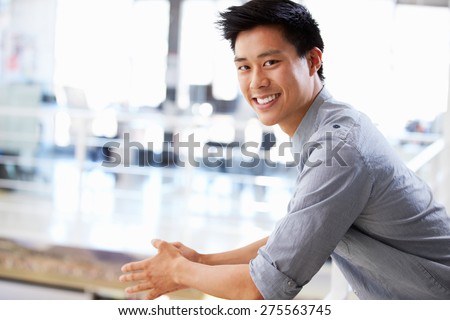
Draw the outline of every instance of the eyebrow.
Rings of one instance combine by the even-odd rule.
[[[258,55],[257,58],[261,58],[273,55],[280,54],[283,52],[280,50],[268,50]],[[234,60],[234,62],[239,62],[247,60],[247,58],[242,57],[238,57],[236,56]]]

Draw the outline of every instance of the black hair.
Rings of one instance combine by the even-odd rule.
[[[323,53],[324,45],[318,24],[312,17],[308,9],[301,5],[289,0],[252,0],[240,6],[231,6],[225,11],[220,13],[220,19],[216,23],[221,30],[225,39],[230,41],[231,48],[234,52],[237,35],[241,32],[249,30],[262,25],[272,25],[281,27],[282,32],[286,40],[290,43],[295,46],[297,53],[300,57],[305,57],[307,52],[317,46]],[[318,71],[319,78],[324,81],[323,66]]]

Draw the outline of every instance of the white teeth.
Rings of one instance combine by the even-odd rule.
[[[259,98],[256,99],[259,105],[260,104],[267,104],[269,103],[278,97],[278,95],[276,94],[269,96],[263,99]]]

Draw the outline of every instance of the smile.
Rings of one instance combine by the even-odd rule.
[[[281,94],[277,93],[279,94],[275,94],[262,98],[254,98],[258,104],[263,105],[265,105],[269,103],[278,98]]]

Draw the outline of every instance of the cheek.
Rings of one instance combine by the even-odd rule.
[[[286,83],[287,92],[290,92],[291,94],[292,95],[299,94],[307,83],[306,81],[301,81],[303,80],[298,77],[299,76],[293,75],[292,76]]]
[[[240,90],[241,90],[244,95],[246,91],[246,86],[244,82],[245,81],[239,80],[239,84]]]
[[[249,86],[248,82],[245,77],[239,77],[238,80],[240,89],[245,98],[248,100],[248,99],[247,95],[249,94],[248,91]]]

